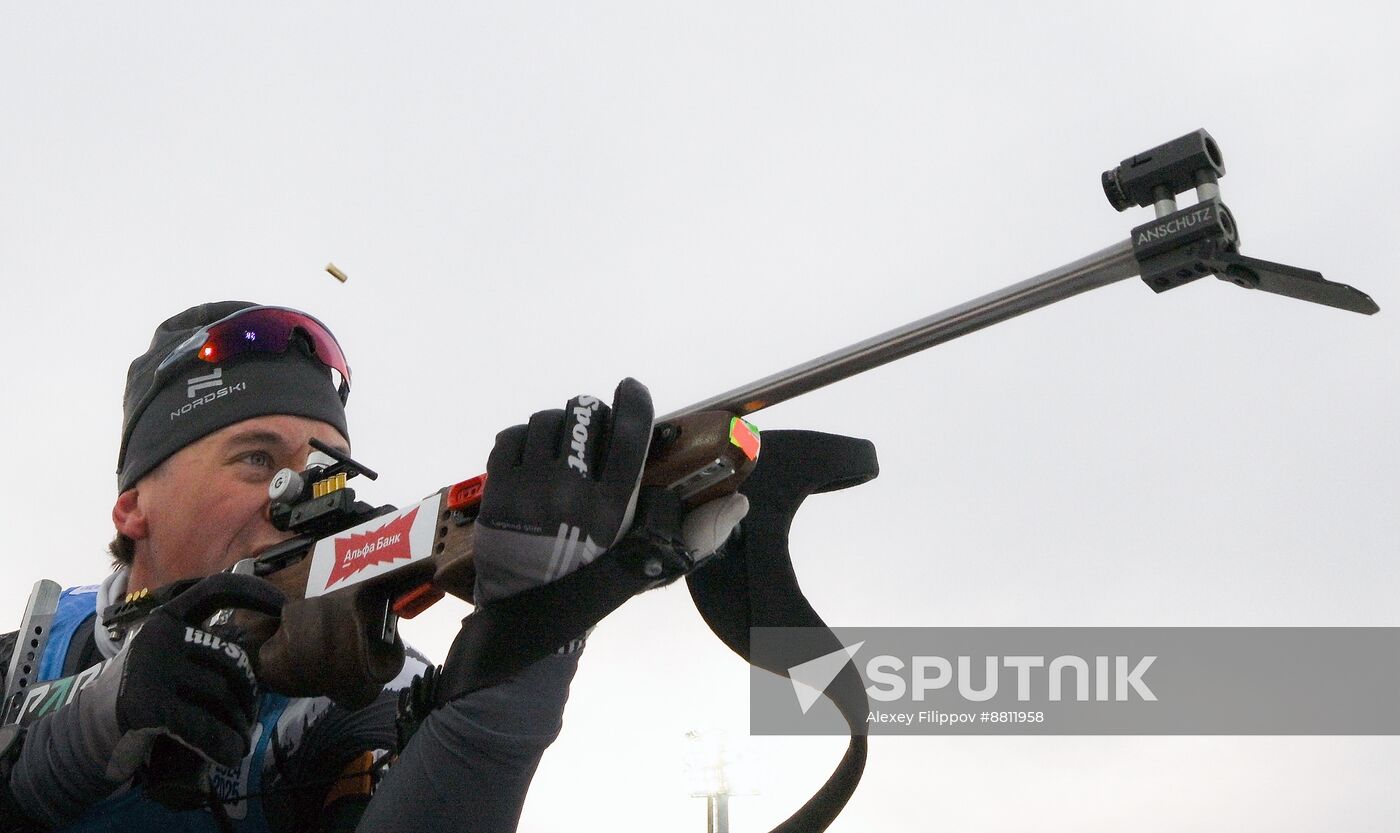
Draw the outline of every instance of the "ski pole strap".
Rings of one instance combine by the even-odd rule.
[[[817,629],[825,634],[809,657],[793,658],[792,665],[844,648],[810,604],[798,584],[789,549],[789,533],[795,513],[808,495],[856,486],[878,476],[878,462],[874,445],[866,440],[811,431],[766,430],[763,435],[764,447],[756,468],[740,490],[751,502],[738,534],[725,545],[726,554],[687,576],[687,583],[699,612],[717,636],[744,659],[780,676],[787,676],[789,664],[770,666],[753,662],[750,643],[751,627],[799,627]],[[849,800],[863,772],[867,746],[864,728],[869,703],[858,671],[848,662],[825,692],[843,714],[853,735],[845,755],[821,789],[788,819],[774,829],[774,833],[791,833],[826,830]]]

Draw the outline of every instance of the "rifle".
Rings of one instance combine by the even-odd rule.
[[[1379,311],[1375,301],[1355,288],[1326,280],[1317,272],[1240,255],[1238,225],[1220,198],[1219,181],[1226,171],[1218,144],[1203,129],[1130,157],[1100,176],[1105,195],[1120,213],[1131,206],[1154,207],[1155,218],[1132,229],[1129,239],[1053,270],[659,417],[644,475],[644,485],[668,489],[692,505],[736,489],[755,463],[760,445],[758,433],[743,418],[762,409],[1030,311],[1138,275],[1157,294],[1212,275],[1236,285],[1365,314]],[[398,617],[410,617],[447,594],[471,601],[473,578],[470,524],[485,481],[480,475],[445,488],[407,509],[357,510],[344,480],[369,470],[324,447],[337,462],[325,469],[281,473],[274,482],[274,516],[289,529],[309,532],[256,559],[246,569],[275,581],[297,599],[284,610],[283,626],[261,647],[259,677],[292,693],[335,692],[346,679],[367,678],[382,684],[393,676],[392,642]],[[285,498],[305,494],[305,487],[279,489],[280,480],[308,482],[314,494],[300,504]],[[1197,203],[1178,209],[1176,196],[1195,189]],[[303,662],[309,656],[336,658],[329,664]]]
[[[1218,180],[1226,173],[1218,143],[1203,129],[1127,158],[1100,178],[1106,197],[1117,210],[1153,206],[1155,218],[1132,229],[1129,238],[1063,266],[664,415],[657,420],[643,478],[643,486],[666,491],[692,506],[737,489],[759,458],[760,434],[743,417],[778,403],[1036,309],[1138,275],[1157,294],[1211,275],[1236,285],[1368,315],[1379,311],[1373,299],[1351,286],[1326,280],[1319,272],[1242,256],[1236,219],[1220,200]],[[407,508],[373,507],[357,500],[348,480],[376,473],[328,446],[316,445],[319,455],[302,472],[279,471],[269,488],[274,523],[295,537],[234,566],[233,571],[263,576],[284,590],[290,599],[279,621],[237,612],[233,619],[247,630],[260,681],[270,689],[294,696],[326,695],[350,707],[368,703],[401,668],[403,646],[396,633],[399,618],[411,618],[449,594],[470,602],[473,597],[472,525],[486,480],[483,474],[443,488]],[[190,584],[184,582],[153,590],[138,590],[104,613],[104,623],[117,630],[130,627]],[[645,578],[664,583],[695,566],[650,560],[636,565]],[[7,688],[10,721],[27,722],[42,711],[32,690],[21,705]],[[1176,197],[1194,189],[1197,202],[1179,209]]]
[[[1211,275],[1236,285],[1368,315],[1380,309],[1368,295],[1350,286],[1327,280],[1318,272],[1240,255],[1238,224],[1220,199],[1219,180],[1225,173],[1223,154],[1203,128],[1128,158],[1100,176],[1105,195],[1116,210],[1153,206],[1156,218],[1132,229],[1130,238],[1068,264],[661,416],[657,421],[642,484],[673,492],[690,506],[736,490],[753,467],[760,449],[759,433],[743,417],[792,398],[1022,314],[1138,275],[1157,294]],[[372,507],[356,500],[348,479],[378,474],[335,450],[318,444],[325,456],[301,472],[279,471],[269,489],[274,523],[297,536],[232,568],[269,579],[289,594],[280,627],[245,616],[239,619],[254,637],[259,677],[270,689],[293,695],[326,694],[350,706],[367,703],[399,669],[402,648],[397,639],[397,620],[414,616],[449,594],[469,602],[473,594],[472,523],[485,483],[485,474],[453,484],[406,508]],[[175,585],[153,591],[138,591],[106,613],[105,622],[120,628],[141,618],[183,588]],[[1175,198],[1194,189],[1195,204],[1179,209]]]

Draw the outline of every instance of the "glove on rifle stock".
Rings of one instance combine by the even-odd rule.
[[[762,433],[763,448],[755,469],[739,490],[749,498],[749,512],[736,535],[725,544],[721,557],[715,558],[686,577],[692,598],[705,621],[727,646],[752,663],[750,627],[802,627],[826,630],[826,645],[808,656],[796,657],[779,665],[762,665],[766,670],[784,676],[792,665],[843,648],[808,602],[798,584],[788,547],[790,526],[799,507],[809,495],[858,485],[879,475],[874,445],[866,440],[811,431],[769,430]],[[849,800],[860,778],[866,755],[866,738],[856,733],[862,731],[869,705],[858,672],[849,662],[826,690],[852,728],[852,741],[837,769],[818,793],[773,832],[793,833],[825,829]]]
[[[9,782],[16,802],[30,817],[57,826],[71,821],[129,781],[146,761],[157,738],[168,737],[206,761],[236,768],[248,750],[249,737],[256,718],[256,681],[249,658],[240,646],[199,629],[197,625],[223,608],[242,608],[276,616],[284,601],[284,595],[261,578],[223,573],[208,577],[151,614],[138,631],[93,682],[78,692],[72,703],[40,719],[29,730]]]
[[[612,410],[593,397],[576,397],[565,410],[536,412],[528,424],[501,431],[489,459],[487,484],[475,531],[476,597],[479,608],[466,618],[446,658],[441,677],[422,701],[441,705],[474,690],[495,684],[581,635],[628,598],[667,580],[644,572],[640,562],[665,552],[687,567],[715,553],[747,511],[748,500],[738,493],[716,498],[686,512],[679,497],[658,487],[640,488],[642,472],[651,439],[652,409],[649,391],[630,377],[618,386]]]
[[[874,448],[868,441],[808,431],[767,431],[758,465],[742,488],[748,514],[738,536],[728,537],[723,556],[709,559],[687,577],[694,602],[717,635],[736,652],[751,662],[749,628],[764,626],[810,627],[825,630],[830,646],[804,660],[842,647],[800,592],[787,548],[788,534],[795,511],[809,494],[848,487],[870,480],[879,473]],[[646,558],[650,544],[629,534],[613,550],[558,580],[522,591],[479,609],[465,620],[439,677],[401,703],[410,718],[421,720],[428,710],[495,682],[607,613],[652,584],[632,566],[638,556]],[[867,703],[859,673],[848,663],[827,690],[853,729],[849,748],[832,776],[803,807],[775,829],[774,833],[810,833],[827,828],[853,794],[864,766],[868,739],[855,731],[863,726]],[[657,489],[649,496],[658,501],[649,511],[638,510],[638,516],[671,517],[670,537],[678,537],[680,509],[677,497]],[[701,525],[725,532],[727,522],[707,518]],[[767,669],[785,675],[788,667],[768,663]],[[728,509],[715,513],[720,519],[731,515]],[[728,497],[711,502],[721,507]]]
[[[474,555],[477,573],[476,600],[483,605],[565,576],[614,545],[630,525],[652,432],[653,408],[648,389],[635,379],[625,378],[617,387],[612,408],[592,396],[574,397],[564,409],[536,412],[526,424],[500,431],[488,461],[488,478],[475,530]]]

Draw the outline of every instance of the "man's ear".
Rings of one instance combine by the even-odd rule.
[[[112,518],[117,531],[133,540],[142,540],[148,537],[148,525],[144,510],[140,502],[137,488],[133,488],[120,493],[114,505],[112,512]]]

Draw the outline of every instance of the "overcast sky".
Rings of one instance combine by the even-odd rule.
[[[1383,312],[1370,318],[1242,290],[1210,279],[1158,296],[1135,280],[1096,291],[755,415],[760,428],[802,427],[869,437],[879,447],[883,475],[866,487],[812,499],[793,531],[799,575],[814,605],[832,625],[1399,625],[1400,485],[1400,318],[1394,251],[1400,212],[1399,12],[1377,3],[1171,4],[714,3],[284,4],[80,4],[8,3],[0,14],[0,258],[6,324],[0,331],[6,565],[0,599],[16,625],[33,580],[92,583],[104,576],[125,368],[161,319],[196,302],[234,297],[312,310],[338,333],[356,373],[349,411],[355,455],[382,475],[361,497],[402,504],[482,470],[495,432],[580,392],[608,393],[624,374],[646,381],[663,412],[1070,261],[1123,239],[1149,212],[1114,213],[1100,191],[1099,172],[1155,144],[1205,126],[1225,152],[1222,196],[1236,214],[1246,254],[1316,269],[1372,293]],[[1396,738],[915,738],[874,738],[865,781],[834,831],[1396,830]],[[703,801],[688,797],[680,762],[687,729],[747,730],[747,667],[708,633],[681,586],[637,598],[598,629],[583,660],[561,738],[545,758],[526,808],[522,831],[703,830]],[[844,740],[753,738],[747,752],[759,794],[733,800],[735,830],[765,831],[802,803],[837,763]],[[440,659],[466,606],[445,604],[404,631]],[[330,260],[350,275],[344,286],[321,270]]]

